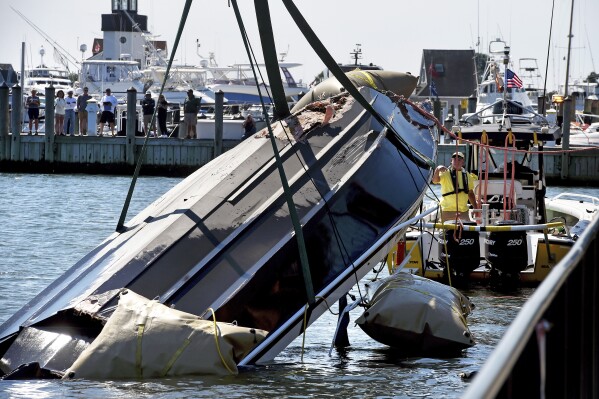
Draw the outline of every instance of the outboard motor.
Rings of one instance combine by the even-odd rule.
[[[454,230],[447,230],[444,235],[443,239],[439,243],[439,257],[443,273],[443,282],[448,283],[451,276],[451,286],[464,287],[468,286],[470,273],[475,269],[480,266],[480,255],[479,232],[473,231],[462,231],[457,242],[454,238]],[[477,225],[473,222],[463,222],[463,225]],[[447,225],[452,222],[446,221]]]
[[[527,240],[526,231],[506,231],[504,232],[490,232],[486,241],[486,259],[488,264],[491,268],[490,275],[490,282],[492,287],[497,288],[514,288],[520,283],[520,271],[526,269],[528,261]],[[495,226],[511,226],[522,225],[521,222],[512,220],[496,221]]]

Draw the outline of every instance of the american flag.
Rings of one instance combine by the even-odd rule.
[[[523,86],[523,82],[512,70],[508,69],[506,71],[506,77],[507,87],[510,88],[515,88],[513,87],[522,88]]]

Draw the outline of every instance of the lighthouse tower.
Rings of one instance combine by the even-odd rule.
[[[137,11],[137,0],[111,0],[112,6],[112,14],[102,14],[102,22],[101,29],[103,33],[103,51],[102,58],[108,60],[130,60],[137,61],[141,66],[145,66],[146,62],[146,48],[144,39],[141,33],[147,33],[147,16],[139,15]]]

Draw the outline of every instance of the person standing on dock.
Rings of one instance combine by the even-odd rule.
[[[73,96],[73,90],[69,89],[67,93],[67,97],[65,99],[66,103],[65,116],[66,133],[71,136],[74,136],[75,122],[76,118],[75,117],[75,112],[77,100]]]
[[[241,139],[244,140],[257,132],[255,131],[257,131],[255,122],[251,114],[248,114],[245,121],[243,122],[242,126],[244,129],[244,133]]]
[[[33,134],[32,133],[32,124],[34,121],[35,127],[35,135],[37,135],[39,126],[39,115],[40,99],[37,95],[37,91],[33,88],[31,91],[31,96],[28,96],[26,100],[26,106],[28,110],[28,115],[29,121],[28,125],[29,129],[29,135]]]
[[[77,107],[79,118],[79,129],[80,135],[87,135],[88,113],[86,109],[87,105],[87,101],[93,98],[89,94],[88,86],[83,88],[83,93],[77,97]]]
[[[187,127],[187,132],[186,139],[197,138],[196,126],[197,124],[197,115],[200,109],[201,99],[195,97],[192,88],[187,91],[188,96],[184,103],[184,121]]]
[[[442,221],[450,220],[458,218],[464,220],[469,220],[468,213],[468,201],[472,204],[475,209],[480,209],[480,205],[476,198],[473,190],[475,182],[478,178],[473,174],[467,172],[464,168],[464,162],[465,160],[463,152],[456,152],[452,154],[451,162],[451,166],[448,168],[442,165],[438,166],[435,170],[432,179],[433,184],[441,184],[441,193],[443,197],[440,203],[442,214]]]
[[[106,89],[105,94],[102,98],[101,101],[102,112],[100,120],[99,136],[103,136],[103,130],[105,123],[108,123],[113,137],[115,136],[115,113],[116,107],[118,103],[117,99],[111,94],[111,89]]]
[[[155,109],[155,100],[151,96],[151,91],[146,91],[144,99],[140,101],[142,108],[143,114],[144,132],[146,136],[152,137],[156,137],[156,124],[155,122],[150,126]],[[153,130],[153,133],[150,131]]]
[[[160,94],[157,105],[158,109],[157,111],[158,125],[160,136],[164,138],[168,137],[167,124],[167,119],[168,103],[164,96],[165,95]]]
[[[64,135],[64,123],[66,106],[66,102],[64,98],[64,94],[63,90],[59,90],[56,92],[55,105],[55,135]]]

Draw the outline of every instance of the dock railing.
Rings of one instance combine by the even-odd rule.
[[[599,220],[595,219],[587,228],[564,258],[556,266],[525,304],[491,355],[466,391],[463,398],[599,398],[599,308],[598,301],[599,275],[597,271],[599,260]]]

